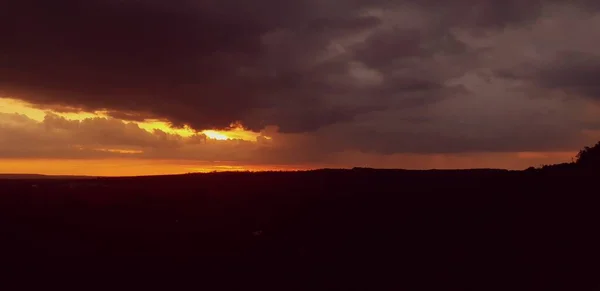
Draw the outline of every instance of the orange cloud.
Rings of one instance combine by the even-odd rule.
[[[88,119],[100,118],[107,119],[115,119],[108,116],[107,111],[86,112],[78,111],[77,108],[60,106],[39,108],[36,105],[15,99],[0,97],[0,113],[17,113],[25,116],[33,120],[41,122],[48,116],[57,116],[70,121],[75,120],[82,121]],[[241,124],[237,123],[232,124],[230,130],[213,130],[209,129],[201,131],[194,130],[187,126],[180,128],[175,128],[171,126],[169,122],[160,120],[148,119],[143,121],[129,121],[132,123],[149,132],[157,130],[167,133],[184,137],[189,137],[201,133],[212,139],[221,140],[237,139],[249,141],[255,141],[262,134],[246,130]]]
[[[79,112],[71,108],[59,111],[42,110],[31,105],[14,99],[0,98],[0,173],[23,173],[91,175],[111,176],[136,175],[174,174],[191,172],[281,170],[296,170],[327,167],[349,168],[359,166],[382,168],[429,169],[492,168],[521,169],[533,166],[571,161],[577,152],[523,152],[489,153],[425,154],[379,154],[348,150],[337,152],[320,141],[318,135],[294,134],[280,134],[276,127],[270,127],[259,133],[246,130],[241,124],[232,124],[228,130],[221,131],[213,130],[195,131],[188,127],[174,128],[167,121],[157,120],[129,121],[113,118],[101,112]],[[590,137],[598,132],[588,131]]]

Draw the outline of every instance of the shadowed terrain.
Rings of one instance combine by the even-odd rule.
[[[525,171],[483,170],[455,171],[416,171],[357,169],[350,170],[322,170],[303,172],[226,173],[126,178],[102,178],[83,180],[0,180],[0,218],[3,265],[8,268],[7,274],[29,278],[33,275],[41,280],[25,280],[18,284],[47,284],[58,281],[83,284],[87,288],[134,281],[135,286],[153,286],[160,281],[170,288],[178,284],[215,289],[260,287],[290,290],[379,290],[384,289],[407,290],[543,290],[548,288],[592,290],[583,286],[599,271],[596,262],[598,210],[597,173],[586,171],[535,170]]]

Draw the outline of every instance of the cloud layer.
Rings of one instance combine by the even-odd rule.
[[[238,0],[202,1],[180,0],[9,0],[0,5],[0,95],[26,100],[41,108],[60,110],[105,110],[113,117],[127,120],[164,119],[176,126],[188,125],[196,129],[222,129],[237,121],[254,131],[276,128],[278,147],[261,147],[253,143],[240,159],[247,161],[293,162],[322,161],[332,154],[351,151],[373,154],[556,151],[575,150],[593,141],[600,124],[600,87],[595,77],[600,73],[600,29],[600,5],[598,1],[522,0],[395,1],[365,0],[242,1]],[[81,122],[77,126],[81,140],[120,142],[136,146],[191,147],[185,154],[217,159],[218,155],[207,147],[196,149],[182,141],[144,132],[106,120]],[[50,117],[44,123],[57,128],[75,126]],[[85,126],[94,127],[95,133],[103,132],[103,138],[91,137]],[[53,131],[46,144],[60,137],[60,131]],[[128,141],[114,140],[110,132],[124,136]],[[23,133],[12,132],[11,140]]]
[[[184,136],[159,130],[149,131],[142,128],[136,123],[100,117],[71,120],[49,112],[41,122],[20,114],[0,113],[0,172],[33,172],[51,174],[110,175],[127,175],[181,173],[199,171],[226,170],[261,170],[306,169],[322,167],[348,167],[369,165],[373,167],[392,168],[398,167],[416,169],[443,168],[495,167],[517,169],[572,159],[574,152],[513,152],[491,153],[403,154],[387,154],[369,153],[352,150],[330,152],[310,146],[315,142],[314,137],[303,135],[281,135],[268,128],[262,133],[274,136],[268,139],[265,135],[258,135],[255,140],[215,140],[203,134]]]

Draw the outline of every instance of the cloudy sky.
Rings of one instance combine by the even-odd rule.
[[[599,0],[303,0],[291,1],[269,0],[9,0],[0,4],[0,172],[28,172],[117,175],[182,172],[227,169],[300,169],[320,167],[449,168],[487,167],[517,169],[570,160],[580,148],[600,140],[600,6]]]

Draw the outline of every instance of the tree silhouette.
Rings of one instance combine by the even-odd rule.
[[[579,166],[586,168],[600,168],[600,141],[591,147],[585,147],[577,154],[575,163]]]

